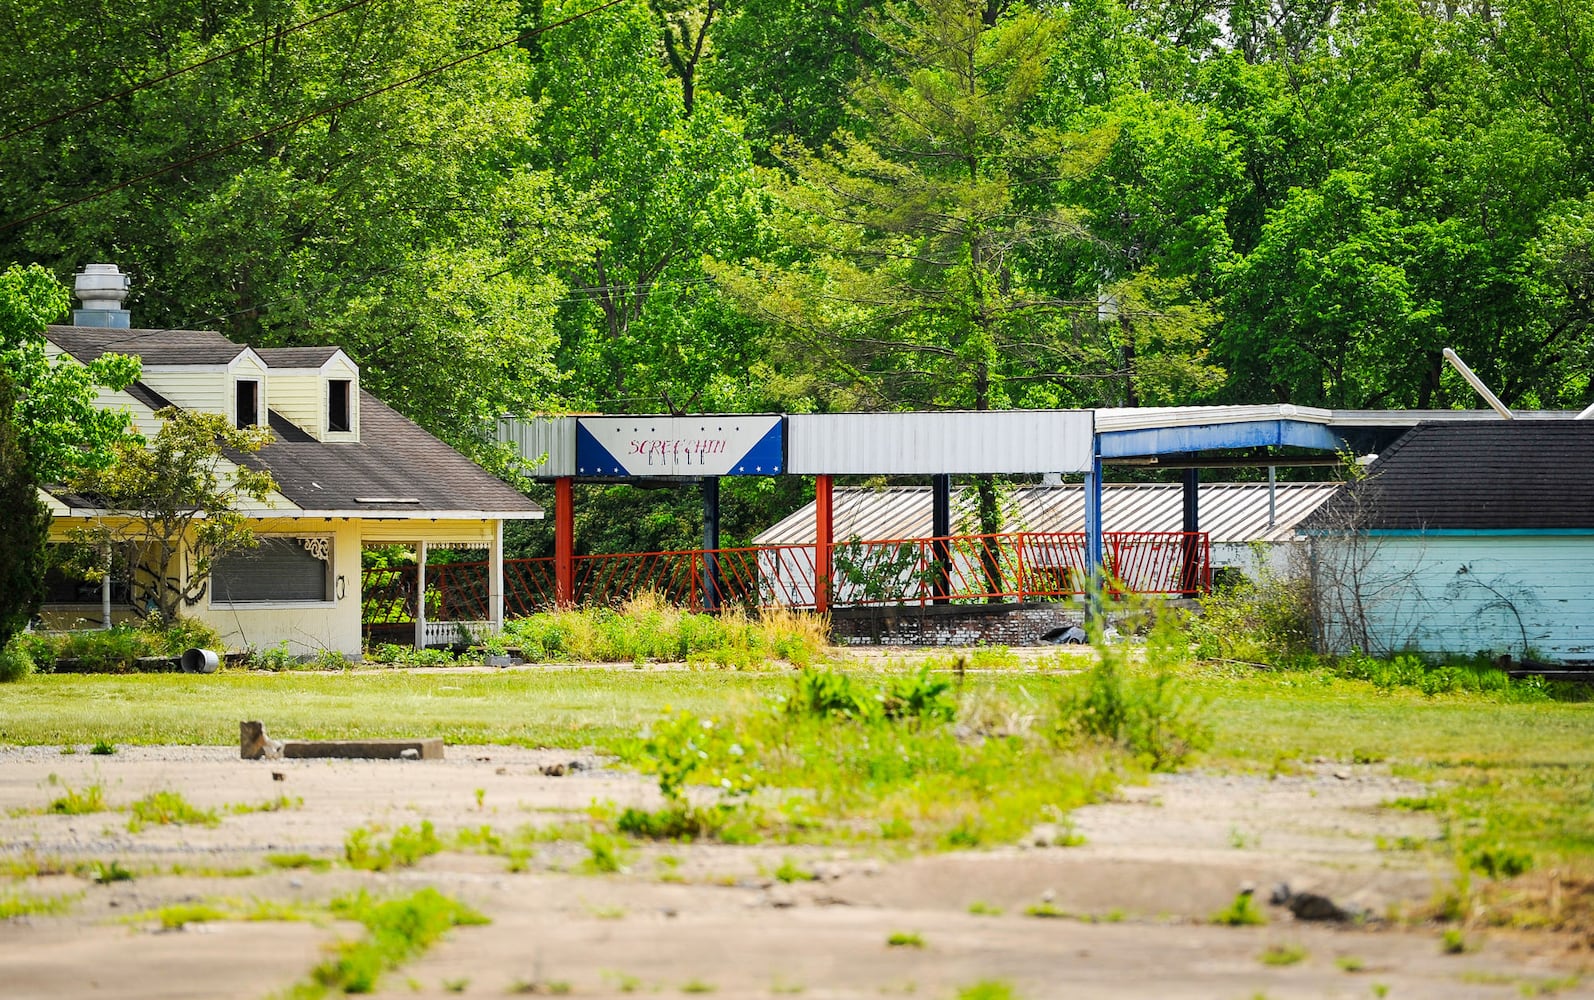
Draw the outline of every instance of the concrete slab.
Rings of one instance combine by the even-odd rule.
[[[338,758],[444,760],[444,742],[439,738],[419,739],[319,740],[308,741],[281,740],[281,757],[286,758]]]

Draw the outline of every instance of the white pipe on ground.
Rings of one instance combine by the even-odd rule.
[[[1448,362],[1501,417],[1508,420],[1513,419],[1514,415],[1488,388],[1482,381],[1460,358],[1455,351],[1448,347],[1443,349],[1443,357]]]

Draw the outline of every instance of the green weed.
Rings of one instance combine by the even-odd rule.
[[[973,915],[988,916],[998,916],[1002,915],[1004,911],[1000,908],[982,901],[975,901],[969,905],[968,912]]]
[[[288,854],[268,854],[265,858],[266,863],[272,867],[284,869],[304,869],[318,871],[325,871],[331,869],[332,863],[331,859],[320,858],[304,853],[292,853]]]
[[[485,924],[488,919],[471,908],[428,887],[408,896],[378,901],[363,891],[334,900],[329,908],[335,916],[363,923],[368,932],[363,939],[338,945],[334,956],[313,969],[309,988],[301,987],[299,995],[312,995],[319,990],[332,990],[347,993],[374,993],[382,974],[421,954],[454,927]]]
[[[102,783],[94,783],[79,789],[65,787],[62,795],[53,800],[48,807],[48,813],[64,815],[83,815],[111,811],[105,797],[105,789]]]
[[[1012,984],[1003,980],[982,980],[959,989],[956,995],[956,1000],[1020,1000],[1020,995]]]
[[[1357,973],[1363,971],[1366,967],[1365,963],[1362,959],[1352,956],[1342,956],[1337,958],[1335,964],[1341,970],[1347,973]]]
[[[0,894],[0,921],[29,916],[59,916],[70,912],[81,897],[81,894],[65,895],[39,895],[23,892],[9,891]]]
[[[624,870],[629,853],[623,841],[618,838],[599,832],[593,832],[588,838],[586,844],[589,854],[582,864],[583,871],[594,874],[614,874]]]
[[[1448,955],[1458,955],[1470,951],[1470,945],[1463,931],[1459,928],[1446,928],[1441,937],[1441,951]]]
[[[199,808],[188,802],[178,791],[164,790],[152,793],[132,803],[129,807],[131,815],[128,825],[129,832],[138,832],[148,825],[192,825],[215,826],[220,822],[216,810]]]
[[[1305,948],[1297,944],[1291,943],[1275,943],[1267,947],[1261,955],[1259,960],[1265,965],[1274,966],[1286,966],[1298,964],[1308,956]]]
[[[1245,926],[1262,925],[1267,923],[1266,915],[1256,904],[1252,894],[1242,892],[1225,908],[1213,914],[1210,918],[1211,923],[1227,926]]]
[[[897,931],[888,935],[886,942],[888,947],[921,949],[925,947],[925,941],[920,933]]]
[[[422,821],[418,829],[402,825],[385,840],[379,839],[375,830],[363,827],[355,829],[346,837],[344,852],[346,862],[353,868],[374,871],[384,871],[395,868],[412,867],[423,858],[441,851],[444,846],[430,821]]]
[[[103,739],[98,739],[91,747],[89,751],[90,755],[114,755],[117,751],[116,744]]]
[[[800,866],[788,858],[783,860],[781,864],[773,873],[774,878],[784,883],[790,883],[815,880],[819,877],[811,870]]]

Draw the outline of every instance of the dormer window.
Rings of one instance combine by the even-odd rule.
[[[235,403],[236,425],[239,429],[260,425],[259,403],[260,399],[260,384],[258,380],[239,379],[236,383],[236,398]]]
[[[328,419],[327,428],[329,432],[347,432],[352,430],[351,395],[351,380],[343,379],[333,379],[328,381]]]

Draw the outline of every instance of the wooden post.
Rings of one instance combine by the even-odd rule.
[[[575,604],[574,567],[574,554],[573,481],[571,477],[559,477],[555,484],[555,598],[557,606],[566,607]]]
[[[505,610],[505,586],[503,552],[503,519],[498,519],[493,522],[493,535],[489,559],[489,570],[488,591],[490,628],[493,635],[502,632]]]
[[[814,598],[816,611],[823,614],[829,611],[831,582],[833,570],[833,480],[831,475],[822,474],[815,476],[816,517],[816,536]]]
[[[426,604],[426,569],[427,543],[422,541],[417,543],[417,565],[415,605],[415,649],[425,650]]]

